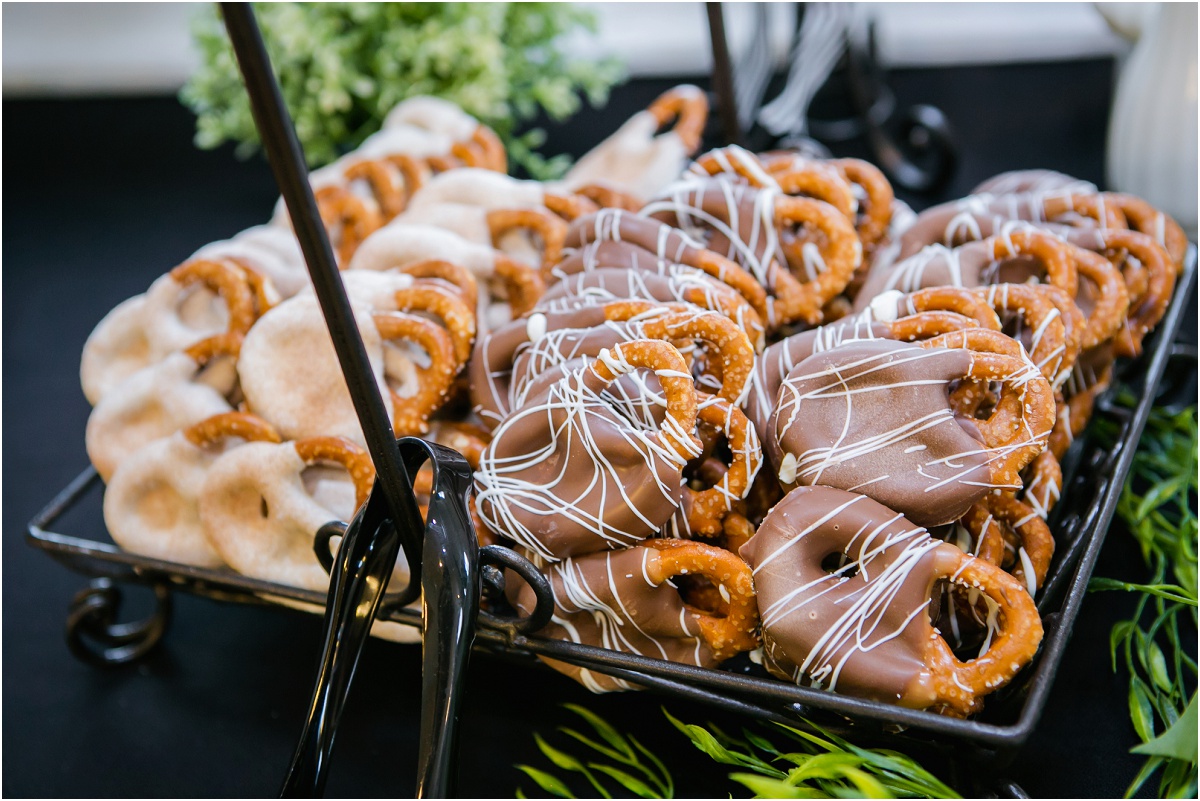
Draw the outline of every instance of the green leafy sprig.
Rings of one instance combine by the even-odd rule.
[[[1089,586],[1093,590],[1120,590],[1140,594],[1133,617],[1114,625],[1110,637],[1113,671],[1121,658],[1129,675],[1129,709],[1133,726],[1142,743],[1131,751],[1148,757],[1126,792],[1130,797],[1160,769],[1159,796],[1171,798],[1197,797],[1197,758],[1196,657],[1182,640],[1181,617],[1195,634],[1197,626],[1197,411],[1194,406],[1179,412],[1153,409],[1134,458],[1130,477],[1123,490],[1116,509],[1139,545],[1151,578],[1146,584],[1096,577]],[[1132,398],[1122,397],[1119,401],[1132,406]]]
[[[788,738],[794,750],[783,752],[762,734],[743,729],[740,739],[727,734],[717,727],[683,723],[663,710],[664,716],[700,750],[716,762],[741,768],[728,777],[760,798],[958,798],[958,794],[909,757],[896,751],[863,749],[814,725],[815,734],[779,724],[772,730]],[[558,732],[590,749],[588,757],[575,757],[564,750],[569,743],[557,748],[535,733],[538,749],[558,769],[580,774],[601,797],[610,799],[619,788],[640,798],[674,798],[674,781],[662,761],[630,735],[623,735],[593,712],[574,704],[565,707],[585,720],[595,734],[594,738],[562,726]],[[566,781],[550,771],[527,765],[516,766],[544,791],[559,798],[576,798]],[[526,797],[518,788],[517,797]]]
[[[545,159],[534,152],[544,135],[536,129],[518,137],[517,128],[543,111],[554,120],[566,119],[580,108],[580,92],[594,105],[601,105],[622,71],[614,60],[591,62],[568,58],[564,51],[569,35],[596,29],[592,15],[569,4],[539,3],[260,3],[254,7],[288,108],[311,167],[329,163],[379,129],[388,111],[407,97],[430,94],[449,100],[496,130],[509,148],[510,159],[538,178],[549,178],[566,168],[566,159]],[[259,149],[258,136],[226,33],[211,5],[197,17],[192,33],[203,62],[179,96],[197,114],[196,145],[209,149],[232,140],[243,158]]]

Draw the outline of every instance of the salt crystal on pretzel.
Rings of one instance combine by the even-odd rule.
[[[1033,657],[1044,633],[1035,605],[1020,583],[999,569],[929,536],[928,532],[891,509],[862,495],[828,487],[804,487],[794,490],[774,508],[739,554],[752,566],[762,623],[764,665],[783,680],[915,708],[930,708],[965,715],[979,710],[982,697],[1009,682]],[[960,662],[930,622],[931,596],[940,581],[979,590],[996,611],[996,629],[985,652],[975,659]]]

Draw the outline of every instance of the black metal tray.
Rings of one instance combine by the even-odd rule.
[[[802,718],[869,740],[903,734],[906,739],[955,748],[991,762],[1010,757],[1027,741],[1042,714],[1147,418],[1175,349],[1173,344],[1195,282],[1196,250],[1192,247],[1167,313],[1139,359],[1119,365],[1114,386],[1097,401],[1094,416],[1114,422],[1118,433],[1112,443],[1099,441],[1093,425],[1073,446],[1065,461],[1063,498],[1050,517],[1058,547],[1038,601],[1046,633],[1035,661],[1005,689],[989,697],[985,711],[971,720],[961,720],[788,684],[770,677],[743,657],[716,669],[699,668],[521,633],[516,626],[482,615],[475,640],[476,650],[533,663],[541,655],[618,676],[649,688],[762,718],[799,723]],[[313,612],[323,611],[327,595],[249,578],[225,569],[204,569],[127,553],[112,544],[54,532],[49,528],[88,496],[98,495],[99,479],[90,467],[60,492],[28,525],[28,542],[71,569],[95,579],[73,599],[67,620],[67,644],[79,658],[98,664],[119,664],[141,657],[163,637],[169,620],[171,591],[180,590],[220,601],[280,605],[311,604]],[[130,623],[116,623],[121,598],[117,582],[151,586],[158,606],[148,618]],[[420,612],[384,599],[378,618],[420,628]],[[1125,387],[1137,398],[1133,408],[1115,403],[1115,394]]]

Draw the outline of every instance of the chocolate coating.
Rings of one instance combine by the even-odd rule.
[[[924,659],[928,641],[934,635],[928,612],[938,550],[953,546],[933,540],[928,533],[899,514],[865,496],[828,487],[797,487],[778,503],[739,553],[753,568],[762,622],[764,663],[773,674],[785,680],[921,709],[934,701],[931,676]],[[822,566],[831,555],[841,567],[831,572]]]
[[[777,407],[769,419],[764,440],[783,486],[819,484],[864,493],[923,526],[939,525],[959,518],[991,488],[991,458],[973,421],[955,414],[950,408],[947,391],[950,382],[967,374],[972,355],[963,349],[924,348],[888,340],[863,340],[810,356],[793,369],[781,385]]]

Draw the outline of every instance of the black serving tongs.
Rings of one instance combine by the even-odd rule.
[[[333,566],[323,630],[324,646],[307,721],[281,793],[284,797],[316,797],[322,793],[335,731],[356,667],[401,547],[410,568],[410,584],[402,591],[388,596],[389,605],[406,605],[421,597],[423,609],[423,666],[421,732],[416,797],[448,796],[457,705],[479,605],[477,544],[467,505],[472,471],[455,451],[414,438],[396,441],[360,335],[308,179],[305,162],[250,4],[220,3],[221,10],[250,99],[252,111],[270,166],[284,198],[376,469],[377,481],[367,502],[347,527],[323,531],[325,545],[333,532],[343,537]],[[422,520],[412,488],[412,475],[428,459],[435,475],[427,523]]]

